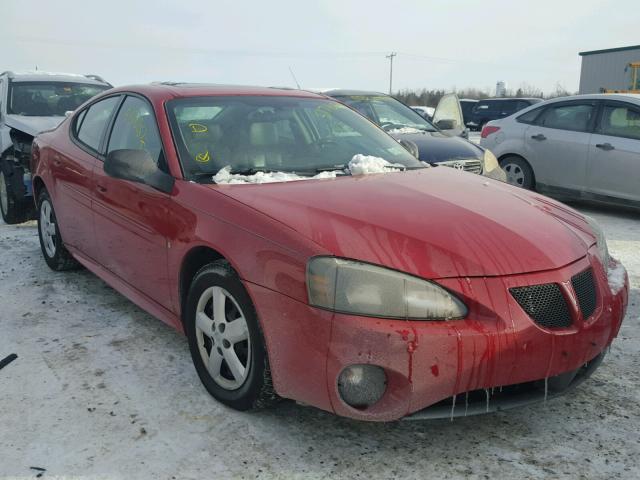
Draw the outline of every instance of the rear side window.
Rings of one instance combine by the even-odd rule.
[[[121,97],[110,97],[92,104],[86,111],[84,111],[77,117],[76,124],[76,135],[78,140],[88,147],[97,152],[99,152],[100,143],[108,124],[110,118]]]
[[[605,105],[600,123],[599,134],[636,139],[640,139],[640,109],[629,106],[617,105]]]
[[[590,123],[594,113],[594,106],[590,104],[567,104],[563,105],[549,107],[541,116],[536,123],[543,127],[566,130],[584,132],[588,131]]]
[[[160,137],[153,112],[151,106],[145,101],[136,97],[128,96],[123,103],[117,115],[110,138],[107,152],[109,153],[115,150],[126,149],[143,150],[147,151],[160,166],[162,154],[162,146]]]
[[[536,119],[540,114],[542,110],[541,108],[537,108],[532,110],[531,110],[517,117],[517,121],[522,123],[533,124],[534,124]]]

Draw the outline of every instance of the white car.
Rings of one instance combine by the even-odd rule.
[[[640,208],[640,94],[594,94],[559,98],[539,103],[506,118],[489,122],[484,128],[481,135],[481,145],[494,153],[507,175],[507,181],[514,185],[565,199],[581,199]]]

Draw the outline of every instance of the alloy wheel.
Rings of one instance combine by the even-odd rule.
[[[235,299],[227,290],[217,286],[206,289],[201,295],[196,308],[196,336],[199,352],[203,362],[213,380],[221,387],[227,390],[234,390],[240,388],[248,377],[251,358],[251,344],[248,325],[245,316]]]
[[[55,257],[56,253],[56,230],[55,217],[54,217],[51,205],[47,199],[41,204],[40,215],[40,222],[39,226],[41,235],[46,253],[51,258]]]
[[[514,163],[506,163],[503,167],[507,177],[507,182],[513,185],[523,187],[525,180],[525,173],[520,166]]]

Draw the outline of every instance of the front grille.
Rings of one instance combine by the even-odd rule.
[[[510,291],[512,295],[525,312],[538,324],[547,328],[562,328],[569,327],[572,323],[572,319],[565,299],[558,285],[554,283],[511,288]]]
[[[590,268],[572,277],[571,282],[579,304],[584,320],[587,320],[595,311],[597,304],[597,297],[595,283],[592,269]]]
[[[463,170],[471,173],[480,174],[482,171],[482,162],[478,160],[454,160],[450,161],[440,162],[440,165],[442,165],[459,170]]]

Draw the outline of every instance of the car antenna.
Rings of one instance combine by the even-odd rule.
[[[290,66],[288,67],[291,74],[298,89],[301,89],[301,87],[291,67]]]

